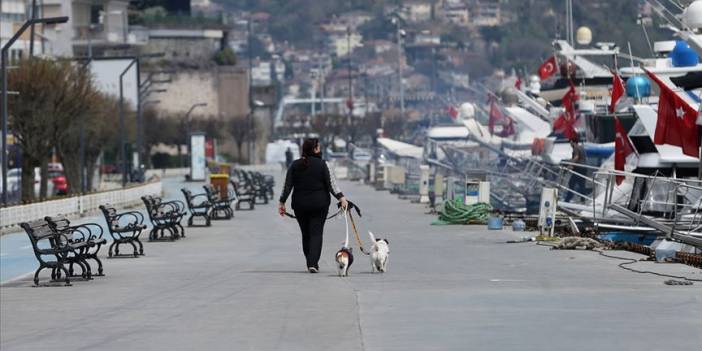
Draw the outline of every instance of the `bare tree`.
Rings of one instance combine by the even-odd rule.
[[[244,160],[243,153],[243,144],[248,141],[255,136],[255,128],[252,128],[250,119],[246,116],[235,116],[228,119],[228,133],[232,136],[237,147],[238,155],[238,159],[240,162]]]
[[[9,105],[12,127],[22,150],[22,201],[31,201],[34,197],[34,167],[41,167],[42,171],[41,197],[46,197],[47,164],[54,145],[57,127],[66,127],[57,125],[58,116],[62,114],[68,100],[72,67],[67,63],[61,63],[40,59],[22,61],[17,69],[11,70],[8,75],[9,89],[20,92],[10,100]]]

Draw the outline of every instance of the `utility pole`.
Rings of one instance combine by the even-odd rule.
[[[254,119],[253,96],[252,92],[253,84],[253,80],[252,76],[253,72],[253,63],[252,40],[252,26],[251,17],[249,17],[247,24],[247,41],[248,49],[247,47],[248,61],[249,70],[248,79],[248,95],[249,117],[249,133],[253,133],[249,138],[249,145],[248,149],[249,157],[249,163],[253,165],[253,159],[254,155],[253,146],[255,143],[254,137],[255,138],[254,124],[253,119]]]
[[[30,28],[30,39],[29,58],[33,57],[34,53],[34,46],[35,28],[35,24],[32,24]],[[35,20],[37,18],[36,13],[37,11],[36,0],[32,0],[31,11],[31,20]],[[1,0],[0,3],[1,5]]]
[[[403,69],[402,65],[403,49],[403,31],[400,27],[400,23],[399,19],[396,19],[397,27],[398,56],[398,67],[400,102],[401,117],[404,118],[405,114],[404,88],[403,81]]]
[[[348,67],[347,65],[348,73],[348,90],[349,92],[347,106],[349,111],[348,114],[348,120],[347,125],[352,128],[353,110],[354,106],[353,95],[352,67],[351,56],[352,49],[351,48],[351,30],[350,25],[347,29],[347,49]]]
[[[119,124],[120,146],[121,174],[122,172],[122,187],[125,187],[127,183],[127,164],[128,164],[126,156],[125,123],[124,98],[123,83],[124,77],[134,64],[139,65],[139,57],[133,59],[130,63],[120,75],[119,78],[120,95],[119,104]],[[138,91],[138,79],[137,81],[137,93]],[[138,105],[138,98],[137,103]]]

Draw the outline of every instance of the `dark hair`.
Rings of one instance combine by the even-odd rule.
[[[307,166],[309,165],[309,158],[317,155],[315,151],[316,148],[319,144],[319,139],[315,138],[308,138],[304,140],[302,147],[302,156],[304,165]]]

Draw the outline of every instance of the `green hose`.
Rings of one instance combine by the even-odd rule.
[[[443,208],[439,213],[439,221],[435,224],[483,224],[487,223],[488,218],[493,209],[489,204],[483,203],[478,203],[470,205],[466,205],[462,203],[461,199],[455,199],[457,200],[444,202]]]

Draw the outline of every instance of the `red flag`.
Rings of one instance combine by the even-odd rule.
[[[457,110],[454,106],[450,106],[447,108],[447,112],[451,118],[455,120],[458,116],[458,114],[459,114]]]
[[[574,138],[577,136],[577,132],[575,129],[575,124],[577,120],[576,118],[569,118],[567,114],[562,114],[554,121],[553,126],[553,131],[562,135],[569,140]]]
[[[552,56],[539,67],[538,73],[541,80],[545,80],[550,77],[557,72],[557,64],[556,57]]]
[[[694,109],[684,100],[673,91],[655,75],[647,70],[645,70],[649,77],[659,85],[660,89],[657,123],[654,138],[654,144],[666,144],[675,145],[681,147],[684,154],[693,157],[699,157],[700,140],[696,123],[698,116],[698,112]]]
[[[520,77],[517,77],[516,81],[515,82],[515,87],[516,89],[521,91],[522,81]]]
[[[562,99],[562,104],[566,110],[566,113],[570,119],[575,119],[576,115],[575,107],[575,103],[578,101],[579,97],[577,93],[575,85],[570,80],[569,83],[570,87],[569,89]]]
[[[492,98],[489,116],[488,126],[490,133],[494,135],[495,125],[500,124],[502,125],[502,129],[500,133],[496,134],[501,137],[506,137],[515,134],[514,125],[512,119],[505,115],[499,107],[495,100]]]
[[[613,84],[611,95],[611,100],[609,108],[609,113],[615,113],[615,108],[618,102],[625,92],[624,84],[620,76],[615,72],[613,72],[613,81],[612,86]]]
[[[615,170],[624,172],[625,168],[626,159],[630,154],[634,153],[634,149],[628,136],[625,130],[621,124],[619,119],[615,117],[615,130],[616,134],[615,141]],[[616,184],[619,185],[622,183],[626,176],[617,175],[616,178]]]

